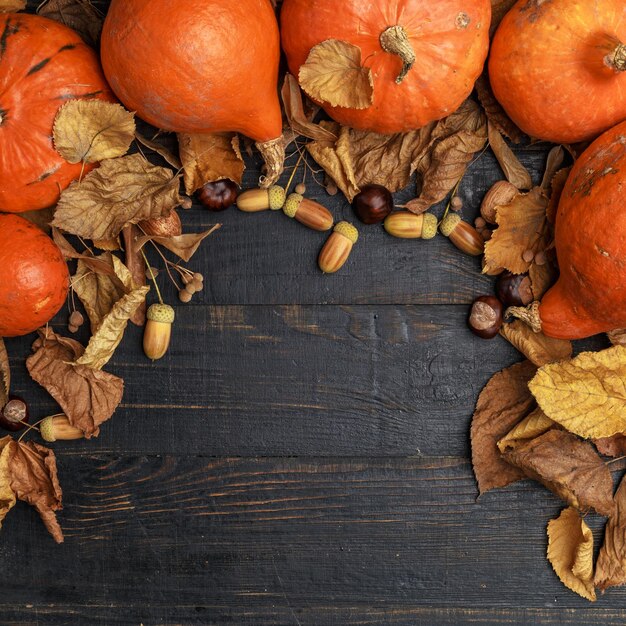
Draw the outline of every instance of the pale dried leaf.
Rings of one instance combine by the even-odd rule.
[[[546,416],[540,408],[536,408],[527,416],[519,422],[501,439],[497,443],[499,449],[502,453],[515,447],[522,442],[535,438],[543,434],[555,426],[555,423]]]
[[[604,590],[610,587],[626,584],[626,481],[623,477],[615,495],[615,512],[608,521],[605,528],[604,541],[597,558],[594,582],[599,589]]]
[[[106,251],[117,251],[121,249],[119,238],[120,237],[116,237],[111,239],[95,240],[93,242],[94,247]]]
[[[118,104],[97,100],[70,100],[58,110],[54,122],[53,131],[54,147],[64,159],[71,163],[94,163],[107,159],[112,159],[126,155],[135,136],[134,113],[129,112]]]
[[[9,359],[4,340],[0,336],[0,409],[2,409],[8,401],[8,397],[10,392],[11,375],[10,370]]]
[[[527,385],[537,369],[528,360],[510,367],[494,375],[481,392],[478,399],[471,425],[471,441],[472,463],[479,489],[481,494],[491,489],[504,486],[523,478],[525,474],[520,470],[511,466],[503,459],[496,443],[527,413],[534,403]]]
[[[562,511],[559,517],[550,521],[547,528],[548,542],[547,557],[557,575],[564,585],[587,600],[595,601],[596,597],[593,580],[593,534],[575,508],[569,507]]]
[[[314,46],[310,51],[306,62],[300,67],[298,79],[302,88],[309,96],[315,100],[328,103],[332,106],[337,106],[355,109],[361,109],[368,108],[373,102],[373,77],[370,69],[362,65],[361,48],[344,41],[333,39],[329,39]]]
[[[528,386],[546,415],[572,432],[584,438],[600,438],[619,433],[626,433],[626,347],[618,345],[599,352],[583,352],[570,361],[546,365],[539,370]]]
[[[490,146],[507,180],[520,190],[529,190],[532,186],[532,182],[530,174],[526,168],[519,160],[507,144],[502,135],[494,125],[490,121],[488,124],[488,137]]]
[[[0,439],[0,529],[6,516],[10,510],[16,503],[16,497],[11,485],[10,460],[12,449],[15,444],[14,440],[10,436],[6,436]]]
[[[144,235],[136,238],[134,246],[135,250],[140,250],[148,241],[152,241],[166,248],[180,257],[183,261],[188,262],[198,249],[202,241],[216,230],[220,228],[221,224],[216,224],[209,230],[199,233],[193,233],[170,237],[161,237]]]
[[[182,164],[179,158],[167,147],[161,143],[156,141],[157,140],[147,138],[137,131],[135,133],[135,138],[139,143],[148,148],[160,156],[171,166],[178,171],[182,168]]]
[[[476,82],[475,86],[478,98],[490,123],[492,123],[497,130],[516,144],[520,142],[524,136],[522,132],[508,116],[493,94],[489,80],[487,71],[485,71]]]
[[[156,217],[164,217],[174,208],[180,205],[179,180],[169,169],[152,165],[141,155],[136,154],[103,161],[98,169],[91,172],[80,182],[74,182],[61,195],[52,225],[69,233],[92,239],[104,239],[118,236],[125,225]]]
[[[78,32],[85,42],[95,48],[99,46],[99,41],[103,23],[103,17],[99,11],[95,8],[89,0],[46,0],[37,10],[38,14],[66,25]]]
[[[0,0],[0,13],[10,13],[22,11],[26,9],[26,0]]]
[[[572,343],[567,340],[557,339],[545,336],[543,333],[536,333],[526,324],[518,319],[502,326],[500,334],[506,339],[528,359],[538,367],[551,363],[571,358],[572,352]]]
[[[245,165],[240,152],[238,134],[230,132],[222,132],[209,134],[178,134],[180,159],[183,167],[186,192],[190,195],[206,183],[212,182],[223,179],[228,179],[240,185],[242,180]]]

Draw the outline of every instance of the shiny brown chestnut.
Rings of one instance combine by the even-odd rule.
[[[11,394],[7,403],[0,411],[0,426],[7,430],[14,432],[21,431],[29,420],[29,413],[27,403],[21,398]]]
[[[530,278],[527,274],[516,274],[506,271],[501,274],[496,281],[495,288],[497,297],[506,307],[515,306],[525,306],[532,302],[534,298],[533,296]]]
[[[491,339],[497,335],[503,323],[503,306],[501,302],[493,296],[480,296],[473,302],[468,321],[468,325],[471,331],[476,335],[484,339]]]
[[[208,209],[212,211],[222,211],[234,204],[238,196],[238,188],[237,184],[230,180],[226,179],[222,179],[217,181],[205,184],[198,192],[197,196],[199,201]]]
[[[376,184],[371,184],[363,187],[360,192],[353,199],[352,206],[356,214],[360,221],[366,224],[374,224],[382,222],[390,214],[393,209],[393,198],[391,193],[386,187]]]

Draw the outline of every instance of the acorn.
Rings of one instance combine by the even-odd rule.
[[[288,197],[283,207],[283,211],[287,216],[295,219],[304,225],[316,231],[326,231],[333,227],[334,220],[332,214],[322,205],[312,200],[305,198],[300,194],[296,193],[292,193]]]
[[[266,189],[259,188],[247,190],[238,196],[236,202],[237,206],[241,211],[248,212],[256,212],[269,209],[274,210],[278,210],[282,208],[285,202],[285,190],[276,184]]]
[[[475,228],[463,221],[459,215],[455,213],[449,213],[440,225],[440,230],[443,235],[449,238],[452,243],[460,250],[465,253],[474,256],[482,255],[484,251],[484,240]]]
[[[84,434],[82,430],[70,424],[69,420],[65,415],[61,414],[60,415],[50,416],[43,419],[39,425],[41,437],[48,442],[54,442],[60,440],[74,440],[84,438]]]
[[[150,306],[147,311],[146,316],[147,319],[144,331],[143,342],[143,349],[147,357],[153,360],[158,360],[164,356],[169,346],[171,335],[171,327],[175,317],[175,312],[173,308],[167,304],[157,303]]]
[[[358,239],[358,230],[351,224],[342,220],[335,227],[332,233],[324,245],[318,258],[318,264],[323,273],[333,273],[337,271],[344,265],[348,258],[353,246]]]
[[[384,221],[384,227],[387,233],[397,238],[412,239],[416,238],[427,239],[433,238],[437,232],[437,219],[435,215],[429,213],[417,214],[407,211],[396,211],[387,216]]]

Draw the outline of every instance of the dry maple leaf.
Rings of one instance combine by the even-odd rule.
[[[202,241],[216,230],[221,227],[221,224],[216,224],[209,230],[198,233],[192,233],[169,237],[148,236],[146,235],[135,238],[134,250],[140,250],[148,241],[152,241],[166,248],[180,257],[183,261],[188,262],[198,249]]]
[[[593,580],[593,534],[575,508],[569,507],[562,511],[559,517],[550,521],[547,528],[548,542],[547,557],[557,575],[564,585],[582,597],[593,602],[596,598]]]
[[[33,344],[34,353],[26,361],[26,365],[32,378],[46,389],[58,403],[72,425],[82,430],[87,438],[98,435],[99,425],[110,418],[121,401],[124,385],[123,380],[111,374],[82,365],[72,365],[84,352],[83,346],[74,340],[57,335],[49,328],[39,330],[39,337]]]
[[[0,439],[0,528],[2,527],[2,523],[10,509],[16,504],[16,497],[11,485],[10,460],[13,440],[10,436],[6,436]]]
[[[591,507],[601,514],[608,516],[613,512],[613,485],[610,471],[590,443],[582,440],[567,431],[556,429],[551,429],[536,438],[521,442],[512,448],[506,450],[503,456],[509,462],[522,470],[528,477],[538,481],[572,506],[584,511]]]
[[[509,147],[500,132],[492,122],[488,122],[488,138],[490,146],[499,164],[505,175],[507,180],[520,190],[524,189],[529,190],[532,186],[532,182],[530,174]]]
[[[99,11],[94,7],[90,0],[48,0],[39,6],[37,13],[47,18],[52,19],[68,26],[79,33],[83,40],[94,48],[98,47],[103,22],[103,18]]]
[[[105,239],[118,236],[126,225],[147,219],[167,216],[172,209],[180,205],[182,199],[179,194],[179,180],[171,170],[150,164],[142,155],[136,154],[114,159],[106,160],[102,162],[99,168],[89,173],[82,181],[72,183],[61,195],[52,225],[66,232],[90,239]]]
[[[548,199],[540,187],[535,187],[529,193],[516,196],[508,205],[498,207],[496,219],[498,226],[493,232],[493,236],[485,245],[485,271],[496,268],[504,268],[515,274],[525,273],[529,270],[530,262],[525,261],[522,256],[525,251],[530,250],[534,253],[546,250],[552,237],[546,215],[546,210]]]
[[[135,135],[134,113],[128,111],[118,104],[96,100],[71,100],[59,109],[54,120],[53,131],[54,147],[64,159],[71,163],[93,163],[122,156],[128,152]]]
[[[533,439],[543,434],[555,426],[555,423],[546,416],[540,408],[537,408],[519,422],[501,439],[497,443],[499,450],[503,453],[506,451],[514,448],[522,442]]]
[[[626,433],[626,347],[618,345],[599,352],[583,352],[572,360],[543,366],[537,373],[528,386],[546,415],[570,431],[584,438],[600,438],[619,433]]]
[[[0,0],[0,13],[4,13],[8,12],[11,13],[25,10],[26,6],[26,0]]]
[[[11,379],[8,355],[4,341],[0,336],[0,409],[4,407],[8,400],[10,389],[10,381]]]
[[[506,339],[528,359],[538,367],[551,363],[571,358],[572,352],[572,342],[565,340],[547,337],[542,333],[536,333],[526,324],[518,320],[502,325],[500,334]]]
[[[534,403],[527,385],[537,369],[528,360],[510,367],[494,375],[480,393],[471,424],[471,443],[472,463],[480,494],[494,488],[505,486],[524,477],[524,472],[508,464],[502,457],[497,446],[497,441],[509,432],[512,427],[527,413]]]
[[[228,179],[240,185],[245,167],[243,159],[240,151],[238,134],[231,132],[222,132],[207,134],[178,134],[180,159],[183,167],[186,192],[190,195],[206,183],[212,182],[223,179]]]
[[[490,123],[501,133],[515,143],[519,143],[525,135],[522,132],[508,116],[493,94],[489,81],[488,72],[484,71],[475,84],[477,95],[480,102]]]
[[[599,553],[596,563],[596,569],[594,579],[595,586],[602,590],[615,586],[626,584],[626,481],[623,477],[615,495],[615,511],[606,524],[604,535],[604,541]]]
[[[347,42],[334,39],[329,39],[312,47],[305,63],[300,67],[298,79],[305,93],[315,100],[328,103],[332,106],[337,106],[355,109],[366,109],[373,103],[373,77],[370,69],[362,65],[360,48]]]

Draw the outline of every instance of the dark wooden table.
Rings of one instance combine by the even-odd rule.
[[[96,440],[55,444],[66,508],[58,515],[67,540],[56,546],[33,509],[19,503],[8,517],[0,536],[1,567],[0,624],[88,624],[92,625],[215,624],[319,626],[369,624],[625,624],[626,593],[616,588],[592,605],[562,587],[545,558],[547,521],[558,514],[562,502],[537,484],[525,481],[478,499],[469,457],[468,428],[476,397],[490,375],[521,358],[503,339],[477,340],[464,326],[468,305],[474,296],[492,291],[491,279],[481,276],[479,260],[462,255],[442,236],[430,242],[393,240],[378,226],[365,227],[348,263],[335,277],[320,274],[315,259],[325,238],[276,213],[246,215],[232,209],[218,216],[224,227],[205,244],[190,266],[205,274],[205,292],[178,308],[172,348],[166,358],[153,364],[142,357],[141,330],[131,327],[108,369],[127,381],[123,404]],[[8,340],[15,392],[29,398],[35,417],[55,412],[54,402],[27,377],[24,365],[33,337]],[[472,219],[486,189],[502,175],[490,153],[474,163],[459,189]],[[309,184],[309,194],[331,208],[336,218],[354,219],[346,199]],[[197,205],[182,215],[187,230],[200,230],[215,222],[214,216]],[[518,152],[538,182],[546,150],[536,147]],[[250,161],[244,184],[252,187],[258,176],[258,164]],[[176,302],[175,292],[162,281],[168,302]],[[66,313],[54,325],[66,334]],[[411,196],[409,190],[396,195],[398,202]]]

